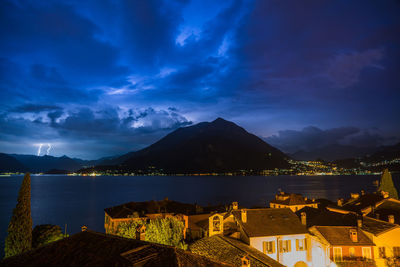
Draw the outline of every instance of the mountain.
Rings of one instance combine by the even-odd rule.
[[[391,160],[396,158],[400,158],[400,143],[397,143],[397,144],[390,146],[383,146],[378,149],[377,150],[376,152],[371,155],[365,157],[364,160],[368,162],[378,162],[384,160]]]
[[[27,170],[27,169],[29,169],[16,159],[8,154],[0,153],[0,172],[23,172]]]
[[[332,144],[323,147],[308,151],[298,151],[289,155],[293,158],[299,160],[311,160],[322,159],[326,161],[343,160],[343,159],[364,157],[365,155],[369,155],[373,153],[379,149],[375,147],[359,147],[344,145],[336,144]]]
[[[76,161],[66,156],[58,157],[50,156],[46,155],[42,156],[31,155],[27,155],[11,154],[11,156],[17,160],[25,166],[26,166],[27,170],[34,173],[41,172],[46,172],[52,169],[66,170],[71,171],[75,171],[81,169],[83,166]]]
[[[142,170],[151,167],[158,169],[162,169],[166,172],[171,173],[219,172],[226,172],[244,170],[259,170],[279,168],[287,168],[289,165],[286,160],[286,155],[279,150],[271,146],[258,137],[248,132],[234,123],[219,118],[211,122],[204,122],[191,126],[177,129],[160,140],[146,148],[136,152],[131,152],[121,157],[126,160],[119,166],[128,170]]]

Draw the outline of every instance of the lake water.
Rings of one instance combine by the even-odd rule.
[[[31,196],[32,216],[34,225],[43,224],[53,224],[60,225],[64,231],[64,225],[67,224],[67,233],[72,234],[78,232],[83,224],[90,229],[98,231],[104,231],[104,208],[132,201],[160,200],[166,197],[172,200],[203,205],[214,204],[228,204],[235,200],[244,207],[261,206],[266,206],[267,202],[273,199],[278,189],[288,192],[299,193],[310,198],[325,198],[335,201],[340,197],[348,197],[351,192],[358,192],[362,189],[368,192],[375,191],[373,181],[380,178],[376,176],[285,176],[268,177],[260,176],[248,177],[214,176],[210,177],[182,176],[175,177],[167,176],[137,176],[133,177],[125,176],[114,177],[110,176],[91,177],[69,176],[31,176]],[[23,178],[22,176],[14,176],[10,177],[0,177],[0,256],[2,257],[4,250],[4,241],[7,231],[8,223],[16,203],[19,188]],[[400,181],[399,177],[394,177],[395,185],[399,188]]]

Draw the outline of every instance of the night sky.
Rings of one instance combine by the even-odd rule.
[[[391,0],[331,1],[318,0],[300,1],[217,1],[213,0],[183,1],[15,1],[1,0],[0,5],[0,153],[36,154],[40,143],[44,144],[40,155],[65,155],[89,159],[120,154],[145,147],[177,128],[221,117],[233,121],[269,142],[288,151],[336,143],[363,146],[376,146],[400,141],[400,1]]]

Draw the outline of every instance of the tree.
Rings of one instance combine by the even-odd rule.
[[[56,225],[46,224],[42,225],[36,225],[32,232],[32,247],[35,248],[39,247],[44,245],[64,238],[64,236],[61,230],[60,226]]]
[[[175,218],[161,218],[157,219],[152,219],[147,221],[141,220],[136,220],[129,223],[123,223],[119,224],[117,230],[117,234],[124,237],[136,239],[137,227],[140,225],[146,225],[145,240],[150,242],[173,246],[178,247],[183,249],[187,249],[187,246],[184,241],[184,237],[183,233],[184,229],[184,225],[183,222]]]
[[[13,211],[13,215],[12,216],[8,228],[8,235],[5,241],[5,257],[8,257],[19,254],[31,249],[32,245],[32,229],[31,206],[31,183],[30,174],[26,173],[22,182],[19,193],[16,206]]]
[[[390,173],[386,167],[381,177],[380,185],[377,191],[386,192],[390,195],[388,196],[392,198],[398,199],[398,193],[394,185],[391,174]]]

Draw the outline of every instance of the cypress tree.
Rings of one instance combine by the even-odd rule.
[[[8,235],[5,241],[5,257],[13,256],[24,252],[31,249],[32,245],[32,229],[31,206],[31,183],[30,174],[26,173],[22,182],[20,189],[16,206],[13,211],[13,215],[12,216],[8,228]]]
[[[398,199],[398,193],[394,185],[391,174],[390,173],[386,167],[381,177],[380,185],[378,189],[378,191],[381,191],[386,192],[390,195],[388,196],[392,198]]]

